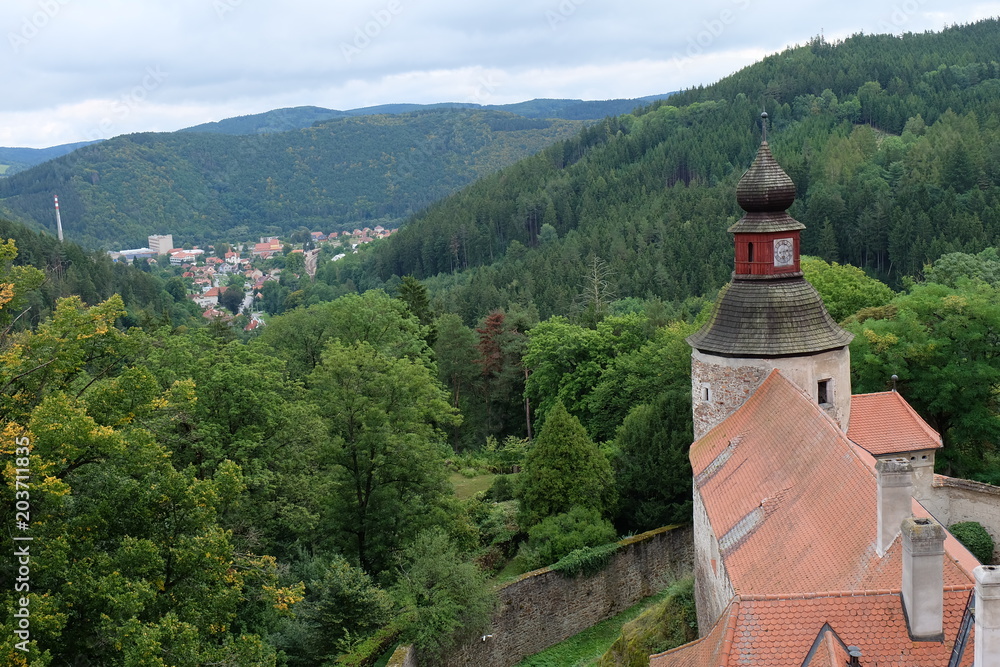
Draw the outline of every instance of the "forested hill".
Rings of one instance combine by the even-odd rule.
[[[295,107],[236,117],[189,127],[181,131],[194,132],[207,132],[240,135],[277,132],[308,127],[315,123],[332,119],[358,116],[395,114],[448,109],[474,109],[509,112],[528,118],[545,119],[594,120],[630,112],[637,107],[655,100],[669,97],[670,93],[634,99],[620,99],[593,101],[573,99],[537,99],[518,103],[499,105],[482,105],[472,102],[427,104],[388,104],[342,111],[312,106]]]
[[[685,92],[639,111],[602,122],[429,208],[356,267],[338,267],[338,278],[371,287],[410,274],[425,280],[446,307],[464,313],[470,323],[492,308],[534,303],[542,316],[573,311],[586,287],[604,283],[608,295],[680,299],[713,292],[729,278],[732,242],[725,230],[741,213],[735,202],[734,186],[751,161],[760,139],[759,115],[763,104],[771,119],[769,141],[776,156],[798,186],[799,198],[790,213],[806,224],[803,252],[866,267],[894,284],[950,250],[974,252],[999,241],[1000,214],[1000,24],[991,20],[934,33],[893,36],[856,36],[834,45],[820,40],[771,56],[711,86]]]
[[[66,237],[93,247],[141,246],[151,233],[172,233],[175,239],[196,243],[218,240],[240,240],[263,234],[278,234],[302,227],[328,232],[381,223],[387,226],[487,174],[578,132],[584,121],[530,119],[509,113],[472,110],[439,110],[396,115],[368,115],[327,121],[308,128],[272,134],[244,136],[189,132],[133,134],[106,140],[0,181],[0,206],[10,217],[44,228],[53,228],[52,195],[58,193]]]

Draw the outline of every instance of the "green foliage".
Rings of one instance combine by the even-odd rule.
[[[336,656],[353,637],[365,638],[393,619],[394,604],[388,593],[375,585],[369,576],[359,568],[351,566],[342,556],[334,556],[322,571],[321,578],[308,582],[305,598],[296,614],[310,626],[309,643],[306,647],[295,647],[297,653],[303,654],[304,664],[314,664],[318,660],[329,660]]]
[[[686,523],[691,521],[691,484],[692,474],[687,452],[693,439],[690,392],[680,388],[675,388],[660,395],[650,403],[639,405],[632,409],[618,431],[615,439],[616,453],[613,464],[618,501],[615,522],[619,529],[626,532],[639,532],[674,523]]]
[[[996,248],[990,247],[975,255],[964,253],[949,253],[938,258],[931,267],[927,267],[924,272],[924,276],[927,281],[943,284],[956,289],[963,279],[977,281],[982,281],[994,286],[1000,283],[1000,256],[997,252]]]
[[[597,510],[574,507],[571,511],[548,517],[528,530],[528,540],[522,544],[518,556],[519,567],[525,572],[556,563],[572,552],[589,549],[607,544],[616,540],[615,528]],[[581,562],[591,557],[578,554],[572,562]],[[576,566],[562,563],[560,571],[566,571]]]
[[[620,636],[597,664],[601,667],[644,667],[649,664],[649,655],[672,649],[698,638],[694,591],[694,577],[687,577],[674,583],[666,590],[666,598],[622,627]]]
[[[828,312],[835,321],[840,322],[862,309],[882,306],[888,303],[894,298],[895,294],[887,285],[866,275],[862,270],[852,266],[826,262],[817,258],[805,257],[801,259],[801,267],[805,277],[821,295]]]
[[[508,436],[499,442],[492,436],[488,436],[484,451],[485,456],[491,469],[502,474],[509,474],[522,465],[530,446],[530,440],[513,436]]]
[[[973,521],[954,523],[948,529],[982,564],[992,564],[995,546],[994,541],[990,535],[980,523]]]
[[[435,656],[466,639],[479,634],[488,627],[497,599],[483,572],[474,565],[463,560],[445,533],[439,529],[432,529],[421,534],[405,552],[403,568],[393,592],[401,607],[405,640],[410,641],[422,652]]]
[[[609,317],[592,329],[573,324],[563,317],[555,316],[534,326],[529,333],[529,345],[523,361],[532,370],[525,386],[525,392],[532,399],[537,417],[543,418],[557,401],[569,406],[574,415],[586,418],[586,398],[598,383],[604,370],[616,356],[634,351],[644,342],[643,324],[645,319],[637,314],[631,314]]]
[[[430,365],[430,351],[424,338],[424,330],[400,300],[391,298],[382,290],[372,290],[360,295],[354,294],[343,296],[334,301],[292,311],[271,320],[255,343],[286,362],[289,374],[296,379],[304,379],[319,363],[325,348],[331,340],[337,340],[346,345],[363,341],[387,356],[398,358],[420,359]]]
[[[552,570],[566,577],[591,576],[603,570],[620,547],[616,542],[599,546],[575,549],[551,566]]]
[[[439,426],[451,425],[461,419],[447,401],[447,397],[428,368],[420,361],[386,356],[366,340],[348,344],[332,339],[308,379],[311,401],[322,409],[324,426],[329,439],[324,465],[331,477],[324,520],[338,548],[358,559],[365,571],[381,574],[390,568],[391,554],[409,541],[425,527],[434,523],[447,491],[444,464],[446,452]]]
[[[394,623],[377,631],[356,644],[351,651],[340,655],[334,662],[325,664],[340,665],[347,667],[368,667],[377,664],[380,655],[387,651],[398,639],[401,632]]]
[[[64,217],[74,219],[74,237],[96,248],[110,243],[136,247],[158,229],[169,228],[175,236],[202,244],[217,240],[238,242],[246,239],[226,237],[228,230],[244,228],[248,237],[293,230],[299,227],[345,230],[398,220],[482,177],[575,133],[584,125],[579,121],[558,120],[533,123],[531,127],[492,129],[498,119],[517,118],[497,111],[455,109],[398,115],[371,115],[332,119],[301,129],[245,136],[189,132],[129,134],[93,145],[0,180],[0,197],[15,218],[31,220],[41,228],[51,228],[51,192],[58,190]]]
[[[518,498],[520,503],[519,522],[523,529],[528,529],[548,517],[569,511],[576,507],[592,509],[602,514],[610,504],[612,493],[612,472],[606,458],[589,438],[579,421],[567,412],[561,402],[557,402],[550,411],[547,419],[528,454],[520,477]]]
[[[936,461],[947,471],[967,478],[979,473],[1000,436],[1000,420],[994,389],[1000,381],[1000,359],[995,342],[1000,338],[1000,295],[995,288],[985,283],[965,284],[956,289],[932,283],[914,285],[910,292],[897,297],[887,308],[862,313],[847,327],[856,335],[851,345],[853,388],[859,392],[883,391],[889,387],[891,374],[898,375],[898,390],[943,437],[945,447]]]
[[[512,475],[504,474],[500,474],[495,477],[491,486],[487,492],[485,499],[495,502],[503,502],[515,499],[515,486],[511,479]]]

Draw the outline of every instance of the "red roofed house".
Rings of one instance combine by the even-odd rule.
[[[933,475],[934,454],[941,439],[896,392],[850,396],[850,335],[831,320],[818,293],[805,281],[799,267],[799,233],[805,227],[787,214],[796,188],[771,155],[765,138],[753,163],[738,185],[737,200],[747,214],[729,229],[735,235],[735,270],[731,284],[721,293],[708,324],[687,340],[692,346],[692,386],[695,439],[689,453],[694,475],[695,578],[700,640],[649,658],[651,667],[763,665],[777,667],[1000,665],[1000,569],[981,565],[943,526],[974,517],[996,534],[1000,533],[1000,488]]]

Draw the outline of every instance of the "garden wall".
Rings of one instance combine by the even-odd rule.
[[[659,591],[672,581],[690,573],[693,566],[693,544],[690,526],[657,529],[622,541],[621,547],[603,571],[590,577],[567,578],[547,568],[528,573],[498,590],[500,604],[486,638],[475,640],[451,653],[443,663],[448,667],[472,666],[479,667],[510,667],[529,655],[539,652],[619,613],[642,599]]]

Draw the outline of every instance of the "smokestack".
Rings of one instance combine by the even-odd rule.
[[[883,557],[899,532],[902,520],[911,515],[911,500],[913,491],[912,466],[905,458],[879,459],[875,466],[877,481],[877,537],[876,550],[879,557]]]
[[[902,572],[902,587],[903,603],[911,638],[915,641],[943,641],[943,564],[945,529],[933,519],[911,517],[903,520],[901,527],[903,551]]]
[[[54,195],[55,212],[56,216],[58,241],[63,242],[63,234],[59,207],[58,196]]]
[[[975,585],[975,650],[974,667],[1000,667],[1000,567],[987,565],[978,567],[974,569]]]

